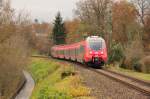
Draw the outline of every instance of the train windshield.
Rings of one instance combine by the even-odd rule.
[[[95,51],[102,49],[102,41],[100,40],[89,40],[89,47],[93,50],[97,50]]]

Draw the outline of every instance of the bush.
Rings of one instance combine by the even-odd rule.
[[[65,77],[75,75],[75,72],[73,67],[71,65],[70,67],[66,67],[61,74],[61,78],[64,79]]]
[[[44,55],[45,53],[47,55],[49,51],[50,48],[48,47],[51,46],[50,42],[48,38],[49,37],[36,37],[35,42],[35,49],[39,51],[39,54],[43,55],[42,54]]]
[[[150,56],[148,56],[144,57],[144,58],[140,60],[141,67],[141,71],[145,73],[150,73]]]
[[[133,69],[136,71],[141,72],[141,63],[137,60],[133,60],[133,64],[132,62],[133,66]]]
[[[123,57],[124,57],[123,50],[123,49],[120,43],[117,43],[113,42],[113,44],[111,46],[109,54],[109,58],[108,62],[111,63],[116,62],[120,62]]]
[[[125,49],[124,53],[125,57],[123,61],[122,65],[126,67],[125,68],[134,70],[141,71],[140,68],[141,64],[139,62],[140,59],[144,57],[144,53],[142,44],[140,40],[138,39],[137,39],[133,41],[132,40],[131,44],[128,45]]]

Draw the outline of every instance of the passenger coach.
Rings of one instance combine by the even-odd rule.
[[[107,50],[105,40],[103,38],[96,36],[92,36],[90,37],[89,37],[85,40],[74,44],[66,45],[57,45],[52,47],[51,50],[51,54],[53,57],[63,59],[75,61],[82,63],[91,64],[94,66],[103,66],[107,61]]]

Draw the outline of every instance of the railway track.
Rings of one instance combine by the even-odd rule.
[[[150,83],[145,81],[140,80],[129,76],[118,73],[112,71],[104,70],[90,69],[93,71],[97,73],[108,77],[124,84],[131,88],[135,89],[135,90],[139,91],[148,96],[150,96]]]
[[[104,69],[97,69],[91,68],[85,65],[75,62],[70,62],[77,65],[83,68],[88,68],[88,69],[101,75],[103,75],[110,78],[111,79],[113,79],[121,83],[122,83],[127,86],[141,92],[145,95],[150,96],[150,82],[142,80],[126,75],[112,71]],[[44,56],[31,56],[34,57],[44,58],[48,58],[50,57]]]
[[[34,55],[30,57],[41,58],[50,58],[48,56],[38,55]]]
[[[141,92],[145,95],[150,96],[150,82],[148,81],[146,81],[133,77],[123,74],[109,70],[105,69],[98,69],[87,67],[86,65],[78,64],[79,65],[84,68],[88,68],[88,69],[101,75],[103,75],[110,78],[111,79],[115,80],[121,83],[122,83],[127,86]]]

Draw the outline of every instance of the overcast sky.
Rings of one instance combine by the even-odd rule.
[[[80,0],[11,0],[12,5],[10,5],[18,11],[23,9],[30,13],[30,14],[34,20],[35,18],[39,19],[41,21],[50,21],[54,20],[55,16],[58,11],[60,11],[62,15],[65,19],[69,19],[73,17],[74,13],[73,12],[73,8],[74,10],[76,6],[76,2]]]

